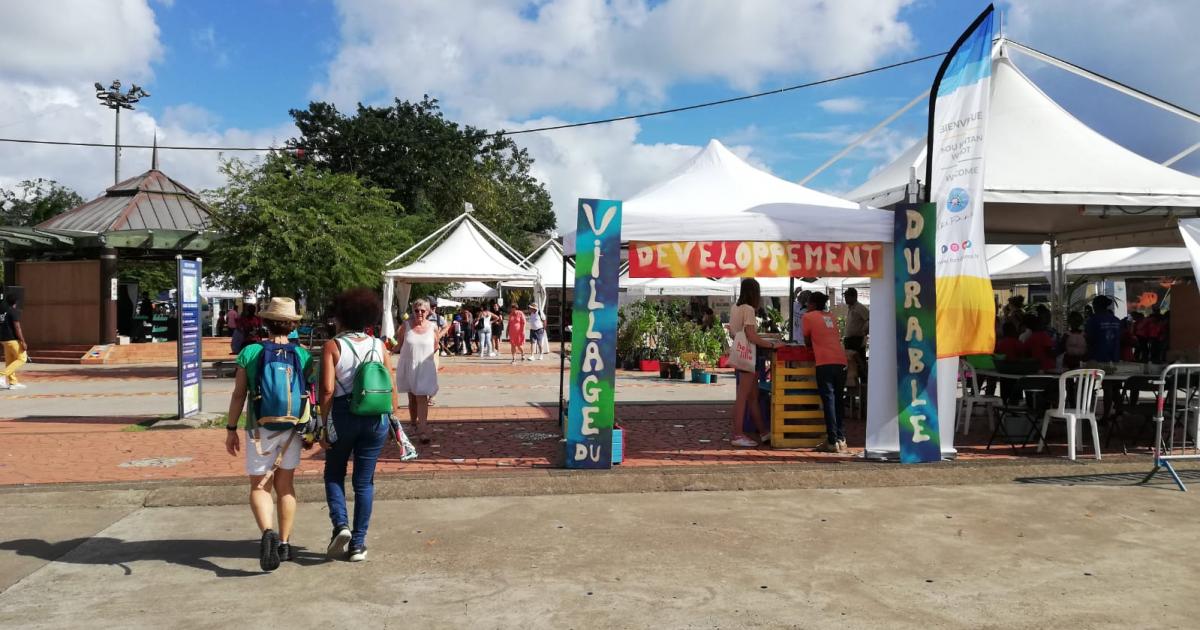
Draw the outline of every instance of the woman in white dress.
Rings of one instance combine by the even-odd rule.
[[[422,444],[429,444],[431,440],[427,430],[429,399],[438,392],[436,353],[443,331],[433,322],[426,319],[430,311],[430,304],[422,298],[412,302],[412,315],[405,324],[403,334],[399,336],[399,344],[393,351],[400,355],[396,364],[396,388],[398,393],[407,393],[410,422],[416,427],[416,435]]]

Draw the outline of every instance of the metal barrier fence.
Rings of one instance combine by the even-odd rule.
[[[1143,480],[1143,484],[1152,479],[1159,470],[1165,469],[1172,477],[1177,486],[1183,491],[1188,490],[1173,465],[1174,461],[1191,459],[1200,461],[1200,446],[1197,442],[1197,430],[1200,425],[1200,364],[1171,364],[1164,370],[1158,384],[1157,406],[1154,419],[1156,426],[1156,437],[1153,447],[1154,467]]]

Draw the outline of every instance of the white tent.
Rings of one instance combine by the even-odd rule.
[[[706,278],[631,278],[621,277],[620,287],[625,289],[631,297],[646,296],[732,296],[735,292],[735,287],[722,282]]]
[[[751,166],[715,139],[667,179],[623,201],[621,232],[622,241],[698,241],[741,240],[855,242],[861,241],[888,242],[893,240],[892,213],[863,207],[856,203],[815,191],[782,179]],[[563,239],[567,255],[574,254],[575,236],[572,232]]]
[[[994,58],[986,153],[985,194],[985,223],[989,241],[997,243],[1037,244],[1048,241],[1056,242],[1061,253],[1130,246],[1182,245],[1175,221],[1169,214],[1192,216],[1200,206],[1200,179],[1148,160],[1115,143],[1080,122],[1041,91],[1002,53]],[[925,175],[925,143],[923,139],[847,197],[879,208],[902,202],[912,168],[921,181]]]
[[[1191,270],[1190,256],[1185,248],[1163,247],[1144,248],[1130,247],[1069,254],[1062,258],[1067,277],[1117,278],[1141,275],[1186,272]],[[1031,255],[1018,263],[990,272],[993,281],[1009,283],[1029,282],[1048,283],[1051,272],[1049,258],[1048,247],[1043,247],[1039,255]]]
[[[393,299],[398,297],[402,308],[406,308],[412,282],[443,283],[523,281],[539,282],[537,271],[523,267],[517,262],[521,257],[516,251],[471,215],[469,206],[468,210],[437,230],[410,249],[391,260],[388,265],[395,264],[421,248],[425,248],[415,261],[407,265],[384,272],[384,310],[383,333],[390,338],[396,330],[392,312]]]
[[[522,262],[528,268],[536,270],[540,277],[542,285],[546,287],[554,287],[561,286],[563,279],[563,248],[556,238],[550,238],[541,245]],[[568,289],[573,287],[575,266],[569,261],[566,266]],[[528,288],[533,286],[532,281],[518,281],[506,282],[505,286]]]
[[[449,292],[450,297],[457,299],[487,299],[499,297],[498,291],[494,288],[482,282],[474,281],[469,281],[460,284]]]

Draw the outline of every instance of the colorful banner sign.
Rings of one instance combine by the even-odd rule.
[[[566,429],[566,468],[610,468],[612,464],[617,325],[618,321],[618,282],[621,259],[621,201],[580,199],[576,241],[574,305],[572,315],[572,341],[569,402]]]
[[[937,331],[939,357],[949,357],[993,352],[995,343],[995,307],[986,261],[984,230],[984,161],[992,64],[991,53],[994,34],[993,9],[990,5],[961,36],[944,61],[932,88],[936,98],[931,101],[926,179],[929,201],[937,204]]]
[[[630,278],[672,278],[701,277],[716,278],[751,277],[882,277],[882,244],[867,242],[690,241],[686,242],[630,242]]]
[[[178,262],[177,285],[176,295],[178,320],[177,350],[178,378],[178,414],[181,419],[197,413],[201,410],[201,382],[202,358],[200,286],[201,272],[201,260],[186,260],[179,258]]]
[[[900,459],[902,463],[938,462],[941,458],[937,398],[937,355],[938,339],[936,334],[935,229],[937,206],[933,204],[921,204],[898,209],[895,213],[895,282],[897,349]]]

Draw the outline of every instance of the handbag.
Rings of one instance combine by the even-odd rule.
[[[398,419],[393,416],[389,416],[390,431],[401,451],[401,461],[411,461],[417,458],[418,454],[416,448],[411,442]]]
[[[744,331],[738,331],[734,338],[729,354],[729,365],[737,370],[748,372],[754,372],[756,369],[756,359],[757,349],[755,345],[749,342]]]

